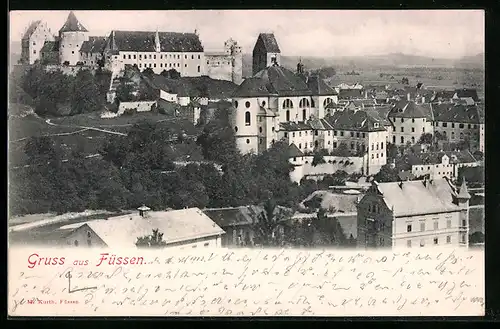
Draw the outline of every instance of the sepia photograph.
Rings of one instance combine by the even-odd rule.
[[[8,234],[9,259],[15,250],[31,250],[15,269],[36,268],[47,277],[64,276],[64,290],[75,275],[47,265],[83,266],[84,261],[64,265],[64,256],[43,258],[40,249],[70,255],[93,254],[95,266],[128,265],[142,264],[141,256],[124,257],[124,249],[136,254],[155,252],[161,255],[221,253],[221,265],[245,251],[257,266],[261,252],[275,252],[273,271],[281,264],[288,271],[286,255],[313,254],[303,262],[324,258],[322,273],[337,253],[349,253],[383,272],[383,268],[367,260],[370,253],[387,253],[397,263],[396,250],[411,256],[415,272],[424,270],[416,265],[426,260],[435,271],[456,277],[458,283],[482,262],[458,256],[470,252],[480,256],[484,251],[485,218],[484,205],[485,103],[484,10],[274,10],[64,11],[13,11],[9,13],[8,96]],[[445,299],[459,305],[482,303],[484,280],[476,276],[478,286],[467,286],[476,296],[451,291]],[[57,298],[53,301],[28,291],[22,299],[12,296],[18,312],[28,299],[72,305],[74,315],[89,315],[90,310],[74,301]],[[318,315],[332,311],[315,311],[304,289],[300,310],[249,311],[253,315]],[[177,309],[166,315],[236,315],[229,300],[221,310],[186,314]],[[102,299],[106,315],[127,315],[135,312],[120,314]],[[375,274],[388,284],[395,275]],[[441,250],[451,250],[449,256],[428,256]],[[34,313],[55,315],[41,307]],[[346,312],[374,314],[372,309]],[[427,298],[435,300],[430,289],[426,287]],[[243,265],[234,260],[234,273]],[[224,295],[242,294],[235,289]],[[448,270],[460,264],[461,271]],[[229,264],[221,272],[233,271]],[[381,306],[380,312],[393,312]]]

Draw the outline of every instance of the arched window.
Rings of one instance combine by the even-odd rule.
[[[251,125],[251,116],[250,111],[246,111],[245,114],[245,125],[247,126]]]
[[[290,121],[290,110],[287,110],[286,113],[286,121]]]
[[[311,107],[315,108],[313,107],[315,107],[315,103],[313,98],[311,98]]]
[[[251,107],[250,106],[250,102],[249,101],[245,102],[246,109],[247,108]]]
[[[287,109],[288,108],[293,108],[293,102],[289,99],[285,99],[283,102],[283,108]]]
[[[464,135],[461,131],[460,133],[460,139],[463,140],[464,139]]]
[[[238,106],[238,101],[234,101],[234,107],[237,108]]]
[[[326,98],[324,101],[323,106],[325,107],[329,104],[333,102],[333,99],[331,98]]]
[[[307,119],[307,110],[305,109],[304,108],[302,112],[303,117],[303,121],[306,121]]]
[[[304,99],[301,99],[299,103],[299,107],[302,108],[309,107],[310,103],[309,105],[309,100],[306,98],[302,98]]]
[[[264,101],[262,101],[262,107],[265,107],[266,106],[266,102]]]
[[[401,144],[404,144],[404,136],[401,136]]]
[[[411,142],[414,143],[415,143],[415,137],[412,136],[411,138]]]
[[[259,131],[261,134],[263,130],[262,127],[259,127]]]
[[[74,243],[74,244],[77,248],[78,244],[78,240],[75,240]]]

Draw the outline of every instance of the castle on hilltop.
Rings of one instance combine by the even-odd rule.
[[[22,51],[20,64],[31,65],[38,61],[43,65],[70,69],[69,72],[85,67],[94,69],[100,66],[111,70],[114,76],[119,75],[127,65],[137,66],[141,70],[149,68],[158,74],[163,71],[175,70],[185,77],[208,76],[215,79],[226,80],[239,84],[242,82],[242,54],[241,47],[232,39],[225,42],[223,53],[206,53],[197,32],[191,33],[135,31],[111,31],[108,37],[90,36],[89,31],[79,22],[74,13],[70,12],[66,21],[55,37],[45,23],[39,20],[34,22],[29,26],[22,39]]]

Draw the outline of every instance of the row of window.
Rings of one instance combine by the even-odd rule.
[[[400,143],[403,144],[405,143],[405,140],[404,136],[401,136],[400,139]],[[414,144],[415,142],[415,138],[413,135],[411,138],[411,143]],[[396,136],[393,136],[393,144],[396,144]]]
[[[403,118],[400,119],[402,124],[404,122],[404,118]],[[412,123],[415,123],[415,118],[410,119],[412,120]],[[426,121],[426,120],[424,117],[423,120],[424,124]],[[395,123],[395,120],[394,121]]]
[[[439,221],[437,220],[436,219],[433,223],[433,230],[438,230],[439,228]],[[420,230],[421,232],[426,230],[426,223],[424,222],[420,222]],[[412,232],[413,227],[411,223],[407,224],[407,232]],[[449,229],[451,228],[451,220],[447,220],[446,224],[446,228]],[[467,226],[467,222],[465,219],[461,221],[461,225],[462,227],[466,227]]]
[[[473,129],[477,127],[476,126],[475,124],[467,124],[467,128],[469,129]],[[461,123],[459,123],[458,126],[460,129],[464,129],[465,128],[465,124]],[[446,122],[442,122],[441,125],[443,127],[448,127],[448,123]],[[439,122],[437,122],[432,124],[436,126],[437,127],[439,127]],[[455,123],[451,123],[451,128],[455,128]]]
[[[371,158],[372,160],[376,158],[374,157],[379,158],[379,154],[378,153],[374,154],[372,152]],[[384,153],[380,153],[380,158],[383,158],[384,157]]]
[[[438,245],[439,243],[439,238],[437,237],[436,236],[433,240],[434,245]],[[412,242],[411,240],[407,240],[407,247],[410,248],[412,247]],[[446,238],[446,242],[447,244],[451,243],[451,236],[447,236]],[[424,247],[425,245],[425,240],[421,240],[420,243],[420,247]],[[465,242],[466,241],[462,242],[465,243]]]
[[[416,132],[415,127],[411,127],[411,131],[412,133]],[[404,127],[400,127],[400,132],[404,133],[402,132],[404,132]],[[425,127],[423,127],[422,130],[423,133],[425,133]],[[393,127],[393,132],[397,131],[396,130],[396,127]]]
[[[302,98],[299,102],[299,108],[310,107],[315,107],[315,104],[313,99],[311,97],[310,101],[306,98]],[[287,109],[294,108],[294,106],[293,101],[289,99],[285,99],[282,104],[282,109]],[[332,98],[326,98],[323,102],[323,107],[325,107],[330,104],[334,102]]]
[[[138,56],[139,60],[144,59],[154,59],[158,58],[156,54],[139,54]],[[135,54],[127,54],[129,55],[124,54],[122,59],[137,59],[137,55]],[[168,57],[169,59],[175,58],[180,59],[181,57],[179,54],[175,55],[169,54]],[[163,59],[163,58],[167,59],[167,55],[163,56],[161,53],[159,59]],[[195,59],[195,55],[191,55],[191,59]],[[184,59],[188,59],[188,55],[185,55]],[[197,55],[197,59],[201,59],[200,55]]]

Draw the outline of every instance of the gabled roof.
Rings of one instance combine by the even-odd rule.
[[[389,209],[394,209],[394,216],[397,217],[417,215],[422,214],[439,213],[453,211],[459,211],[460,209],[454,202],[455,193],[454,188],[448,180],[444,179],[438,179],[431,181],[427,181],[424,186],[424,181],[420,180],[414,181],[375,183],[376,188],[381,195]]]
[[[156,32],[144,31],[112,31],[109,38],[110,42],[110,49],[116,51],[156,52],[156,47],[155,38]],[[159,39],[162,52],[203,52],[204,49],[198,35],[194,33],[161,32],[158,32]]]
[[[36,30],[38,27],[42,22],[41,20],[37,20],[37,21],[32,22],[29,26],[22,38],[23,40],[25,39],[29,39]]]
[[[207,237],[215,236],[226,233],[223,230],[198,208],[192,208],[179,210],[155,212],[150,212],[147,218],[142,217],[137,213],[109,218],[106,220],[95,220],[84,223],[101,238],[106,245],[111,248],[121,248],[134,247],[138,237],[141,237],[152,234],[152,229],[158,229],[163,234],[163,240],[168,244]]]
[[[342,111],[337,111],[331,115],[327,116],[325,118],[335,130],[340,130],[357,131],[364,132],[385,131],[384,124],[369,114],[365,111],[361,110],[357,111],[346,109]],[[374,127],[377,125],[378,123],[378,127]]]
[[[317,76],[310,76],[307,80],[307,84],[313,95],[325,96],[336,95],[338,94],[335,90],[327,85],[324,80]]]
[[[412,101],[403,100],[396,102],[391,110],[388,115],[389,117],[408,118],[425,118],[429,120],[433,120],[433,115],[431,106],[428,104],[417,104]]]
[[[444,122],[468,123],[477,124],[480,122],[480,114],[477,106],[469,106],[461,104],[445,103],[441,104],[433,104],[434,119],[435,121]]]
[[[442,163],[442,158],[446,155],[449,159],[449,164],[472,163],[477,162],[473,155],[468,151],[456,151],[458,152],[450,151],[444,151],[442,152],[421,152],[411,153],[407,155],[406,162],[410,165],[433,165]]]
[[[388,114],[390,111],[392,107],[389,105],[384,105],[386,106],[381,106],[371,107],[364,110],[368,113],[368,114],[381,122],[386,126],[392,125],[391,124],[391,123],[388,119]]]
[[[256,77],[252,77],[244,80],[240,85],[235,91],[232,96],[235,97],[259,97],[272,95],[277,93],[273,91],[271,86],[265,83],[265,81],[261,78]]]
[[[275,91],[280,96],[300,96],[311,95],[312,93],[305,81],[293,72],[279,65],[273,65],[256,73],[254,77],[262,79],[263,82],[269,91]]]
[[[462,181],[462,182],[459,193],[458,192],[457,198],[462,199],[470,199],[471,197],[471,196],[468,191],[466,183],[465,176]]]
[[[455,94],[456,93],[455,91],[445,90],[440,90],[442,91],[437,91],[432,99],[433,100],[451,100]]]
[[[88,31],[78,20],[73,12],[74,11],[71,11],[68,16],[66,21],[59,31],[59,33],[68,32],[88,32]]]
[[[471,97],[474,101],[478,101],[479,100],[478,96],[477,91],[476,89],[464,88],[462,89],[456,89],[455,92],[458,98],[466,98]]]
[[[289,145],[288,152],[288,156],[291,158],[297,157],[301,157],[304,156],[304,153],[293,143]]]
[[[237,226],[246,225],[250,225],[254,222],[255,216],[250,210],[248,206],[239,206],[241,207],[217,208],[211,208],[202,210],[205,214],[211,218],[218,226],[223,227]]]
[[[45,42],[41,50],[42,53],[53,52],[58,52],[60,43],[59,41],[45,41]]]
[[[281,122],[280,125],[280,130],[291,132],[289,131],[297,131],[312,130],[313,128],[308,123],[301,121],[296,122],[290,121],[286,122]]]
[[[333,128],[328,121],[324,119],[319,119],[314,117],[308,121],[308,124],[315,130],[333,130]]]
[[[261,40],[263,44],[266,51],[270,53],[281,53],[281,52],[276,39],[273,33],[260,33],[258,37],[256,46],[260,39]]]
[[[338,98],[341,99],[353,99],[360,98],[362,95],[362,90],[360,89],[340,89],[338,94]]]
[[[80,49],[80,52],[89,53],[100,53],[103,51],[106,44],[106,38],[104,37],[89,37],[89,41],[84,41]]]

